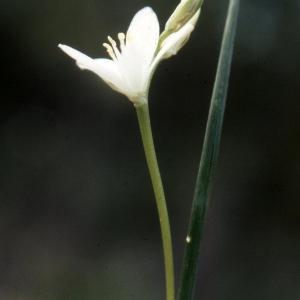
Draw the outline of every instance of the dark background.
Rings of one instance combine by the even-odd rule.
[[[0,270],[0,300],[121,300],[130,299],[157,300],[164,299],[164,269],[158,217],[144,155],[134,107],[124,96],[113,91],[94,74],[80,71],[73,61],[56,46],[60,43],[67,44],[92,57],[108,57],[102,45],[110,34],[115,39],[119,31],[126,31],[132,18],[137,11],[148,4],[156,11],[162,28],[179,1],[139,0],[49,0],[2,0],[0,6]],[[300,300],[300,117],[299,59],[300,41],[299,0],[242,0],[219,159],[205,230],[195,299]],[[176,281],[178,285],[191,204],[228,1],[205,0],[199,22],[189,41],[178,55],[162,62],[157,69],[151,85],[149,101],[155,142],[169,209],[174,247]]]

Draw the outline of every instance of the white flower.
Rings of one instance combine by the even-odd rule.
[[[105,43],[103,44],[112,59],[93,59],[82,53],[66,45],[58,45],[61,49],[75,60],[79,68],[90,70],[99,76],[113,89],[125,95],[137,106],[144,105],[147,101],[147,94],[151,78],[155,69],[160,61],[173,55],[181,48],[188,38],[194,27],[195,22],[190,22],[184,25],[181,29],[167,37],[158,48],[159,38],[159,24],[155,12],[149,7],[145,7],[135,15],[130,25],[126,35],[122,33],[117,34],[120,42],[120,51],[115,41],[110,36],[108,39],[111,45]]]

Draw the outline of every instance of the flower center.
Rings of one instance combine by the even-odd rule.
[[[107,50],[108,53],[112,59],[116,62],[120,59],[121,55],[121,54],[118,48],[117,47],[117,43],[109,36],[108,35],[108,39],[111,44],[111,45],[104,43],[103,45]],[[118,36],[118,38],[120,42],[120,46],[121,52],[124,50],[125,46],[125,34],[123,33],[119,33]]]

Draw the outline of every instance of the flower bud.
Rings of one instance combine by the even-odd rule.
[[[180,4],[177,7],[167,22],[165,26],[165,32],[175,32],[182,28],[197,12],[201,6],[203,2],[203,0],[182,0]]]
[[[162,43],[161,45],[161,49],[164,49],[164,54],[161,59],[165,59],[168,58],[173,55],[176,55],[179,50],[183,47],[188,40],[190,36],[190,35],[193,30],[198,19],[200,14],[200,9],[198,9],[198,10],[191,20],[190,18],[188,23],[179,30],[175,32],[170,34]]]

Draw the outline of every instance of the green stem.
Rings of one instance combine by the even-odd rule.
[[[223,119],[225,107],[233,48],[236,29],[239,6],[239,0],[230,0],[224,32],[218,66],[207,124],[200,164],[196,185],[193,202],[186,245],[182,272],[181,277],[178,300],[189,300],[193,298],[196,277],[199,259],[200,245],[202,240],[205,218],[212,186],[220,143]]]
[[[174,273],[173,260],[172,247],[171,234],[168,213],[161,178],[157,161],[156,156],[153,140],[151,128],[148,104],[144,104],[144,105],[136,107],[139,124],[146,157],[151,178],[156,200],[158,211],[162,235],[164,258],[165,262],[166,284],[166,300],[174,300]]]

